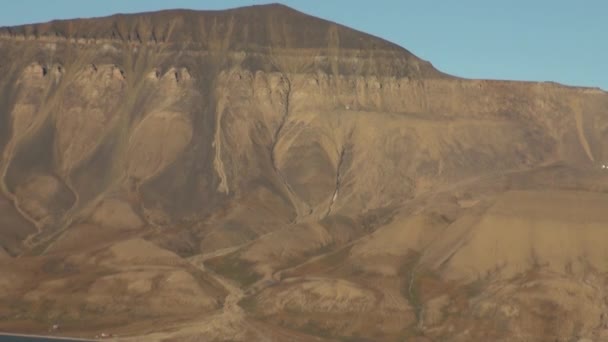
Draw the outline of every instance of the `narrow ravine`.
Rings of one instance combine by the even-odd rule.
[[[302,216],[309,213],[310,209],[305,204],[300,201],[279,167],[276,154],[277,145],[289,116],[290,112],[291,83],[289,79],[285,74],[282,78],[286,83],[287,87],[284,102],[284,106],[282,116],[279,125],[274,134],[273,140],[270,149],[271,164],[275,173],[279,178],[286,190],[290,201],[296,212],[296,216],[292,219],[292,223],[297,223]]]
[[[328,206],[328,210],[325,216],[329,216],[332,212],[333,206],[336,201],[339,194],[342,176],[341,171],[344,159],[345,152],[345,148],[342,148],[340,153],[338,162],[337,167],[336,174],[335,189],[333,193]]]

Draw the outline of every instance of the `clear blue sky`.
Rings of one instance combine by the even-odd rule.
[[[304,12],[340,23],[381,37],[401,45],[445,72],[463,77],[476,78],[552,81],[573,85],[596,86],[608,90],[608,0],[344,0],[286,0],[280,2]],[[220,9],[268,2],[252,0],[88,0],[3,0],[0,6],[0,26],[79,17],[103,16],[115,13],[128,13],[173,8],[208,9]]]

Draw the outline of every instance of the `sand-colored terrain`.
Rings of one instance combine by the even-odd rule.
[[[387,41],[277,5],[204,12],[178,10],[0,28],[0,331],[45,334],[54,323],[61,327],[58,333],[89,338],[105,332],[132,341],[578,341],[608,341],[608,171],[601,166],[608,163],[608,92],[549,83],[467,80],[444,74],[406,50]]]

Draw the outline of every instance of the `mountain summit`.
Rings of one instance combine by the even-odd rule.
[[[225,46],[229,49],[256,48],[327,48],[331,43],[331,30],[342,38],[338,45],[346,49],[367,49],[375,47],[381,50],[403,50],[394,44],[325,20],[310,16],[280,4],[260,5],[218,11],[170,10],[156,12],[132,14],[118,14],[108,17],[54,21],[46,23],[1,28],[3,33],[18,36],[45,38],[110,40],[143,43],[195,43],[203,46],[210,45],[210,41],[221,39],[230,43]]]
[[[276,4],[221,11],[176,10],[0,28],[0,282],[0,330],[41,333],[57,323],[65,334],[90,338],[103,332],[152,340],[234,340],[311,341],[344,339],[429,341],[599,339],[608,336],[607,262],[605,244],[607,238],[608,173],[608,94],[599,90],[546,83],[467,80],[446,75],[408,51],[387,41]]]
[[[244,51],[266,53],[279,53],[283,51],[297,50],[311,56],[330,56],[366,54],[372,54],[389,58],[406,60],[422,70],[425,75],[432,76],[440,75],[429,63],[422,61],[405,49],[379,38],[324,20],[310,16],[283,5],[272,4],[246,7],[220,11],[170,10],[138,14],[119,14],[108,17],[98,18],[54,21],[47,23],[0,28],[0,35],[23,39],[64,40],[73,40],[90,43],[103,41],[139,44],[150,46],[169,46],[175,49],[192,49],[219,53]]]

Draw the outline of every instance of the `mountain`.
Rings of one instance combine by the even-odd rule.
[[[564,341],[608,338],[608,212],[608,138],[608,94],[598,89],[570,87],[552,83],[469,80],[446,75],[405,49],[384,40],[274,4],[221,11],[176,10],[0,28],[0,273],[0,331],[43,333],[56,323],[58,333],[89,338],[103,333],[143,340],[396,341]]]

